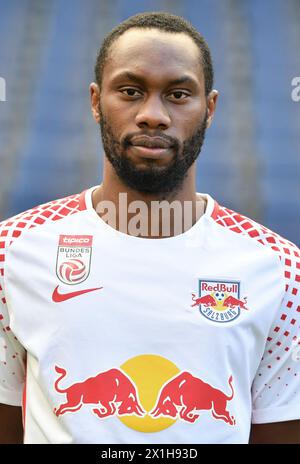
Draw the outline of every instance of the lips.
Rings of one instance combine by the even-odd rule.
[[[130,147],[131,151],[140,157],[144,158],[148,158],[157,159],[171,155],[170,154],[171,148],[150,148],[142,146],[135,146],[131,145]]]
[[[137,136],[132,139],[131,144],[134,146],[144,147],[152,149],[167,149],[171,147],[171,143],[166,140],[160,137],[159,137]]]

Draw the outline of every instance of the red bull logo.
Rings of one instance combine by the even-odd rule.
[[[190,307],[194,307],[198,306],[201,314],[208,319],[212,321],[221,323],[230,322],[239,317],[242,309],[245,310],[249,310],[246,306],[247,302],[247,297],[240,299],[240,281],[229,281],[225,282],[209,280],[203,280],[199,279],[199,297],[196,297],[196,294],[192,293],[192,299],[193,303]]]
[[[58,376],[54,382],[55,392],[65,396],[60,405],[54,408],[54,412],[57,417],[85,410],[88,405],[90,411],[101,420],[115,416],[127,426],[141,432],[156,432],[164,429],[174,424],[179,420],[192,425],[196,422],[201,423],[202,412],[209,413],[213,419],[220,420],[232,427],[236,424],[235,417],[228,411],[228,404],[234,396],[233,376],[229,376],[228,383],[224,381],[224,388],[218,388],[187,370],[181,370],[169,360],[161,356],[152,354],[143,354],[127,360],[120,368],[111,368],[85,380],[63,387],[60,383],[65,383],[67,378],[67,371],[61,367],[55,366],[55,370]]]
[[[93,413],[102,419],[114,415],[134,414],[141,416],[146,414],[139,401],[136,388],[133,381],[120,369],[113,368],[81,382],[78,382],[66,388],[59,387],[59,383],[67,374],[65,369],[55,366],[55,370],[60,375],[54,385],[56,392],[66,394],[66,402],[54,409],[56,416],[59,416],[69,412],[76,412],[85,404],[98,405],[92,409]]]
[[[200,417],[195,411],[204,410],[210,410],[214,418],[222,420],[231,425],[235,425],[235,418],[226,410],[227,402],[233,399],[234,393],[232,382],[232,375],[228,380],[231,391],[231,395],[227,395],[220,390],[213,387],[199,378],[186,371],[183,371],[172,379],[164,384],[161,389],[157,402],[154,409],[149,413],[154,417],[162,415],[174,418],[178,417],[182,420],[193,423]]]

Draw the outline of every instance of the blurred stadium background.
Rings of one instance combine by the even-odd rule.
[[[216,75],[215,86],[220,94],[214,125],[207,133],[206,141],[198,162],[197,191],[210,193],[218,202],[247,215],[300,245],[300,102],[294,102],[291,97],[293,77],[300,76],[300,0],[294,0],[90,0],[0,0],[0,76],[6,80],[6,102],[0,102],[0,220],[41,203],[80,191],[101,181],[103,152],[99,130],[91,117],[88,86],[93,79],[93,70],[96,54],[103,38],[115,25],[132,15],[145,11],[165,11],[184,16],[205,36],[212,51]]]

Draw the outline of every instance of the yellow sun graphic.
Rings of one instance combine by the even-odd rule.
[[[135,430],[142,432],[157,432],[169,427],[177,420],[166,417],[153,418],[149,413],[155,407],[159,392],[164,383],[181,371],[175,364],[162,356],[151,354],[142,354],[134,357],[123,363],[120,367],[135,383],[138,397],[143,409],[148,412],[143,418],[135,415],[127,415],[118,416],[119,420],[127,426]]]

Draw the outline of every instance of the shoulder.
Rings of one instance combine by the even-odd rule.
[[[83,194],[75,194],[70,196],[54,200],[44,204],[35,207],[19,214],[0,223],[0,271],[2,267],[1,264],[5,262],[5,251],[20,237],[37,228],[42,228],[54,221],[62,220],[81,211],[86,208],[83,201]]]
[[[297,245],[261,224],[250,218],[242,214],[220,205],[215,200],[215,206],[212,215],[212,219],[219,225],[223,227],[232,233],[244,237],[249,241],[256,243],[262,248],[269,250],[278,258],[286,269],[286,273],[285,277],[289,277],[289,269],[293,267],[296,271],[298,268],[298,276],[295,276],[296,281],[300,281],[300,251]]]
[[[300,251],[297,245],[264,226],[246,216],[225,207],[218,205],[215,201],[215,207],[211,217],[216,223],[230,231],[233,235],[242,237],[249,242],[255,242],[263,252],[265,250],[273,254],[280,267],[280,272],[283,291],[283,295],[279,309],[274,320],[274,325],[267,339],[267,347],[268,355],[266,361],[273,354],[273,349],[270,345],[283,348],[285,352],[291,351],[291,346],[298,340],[294,330],[299,326],[300,300]],[[254,259],[259,259],[258,247],[257,253],[253,254]]]

